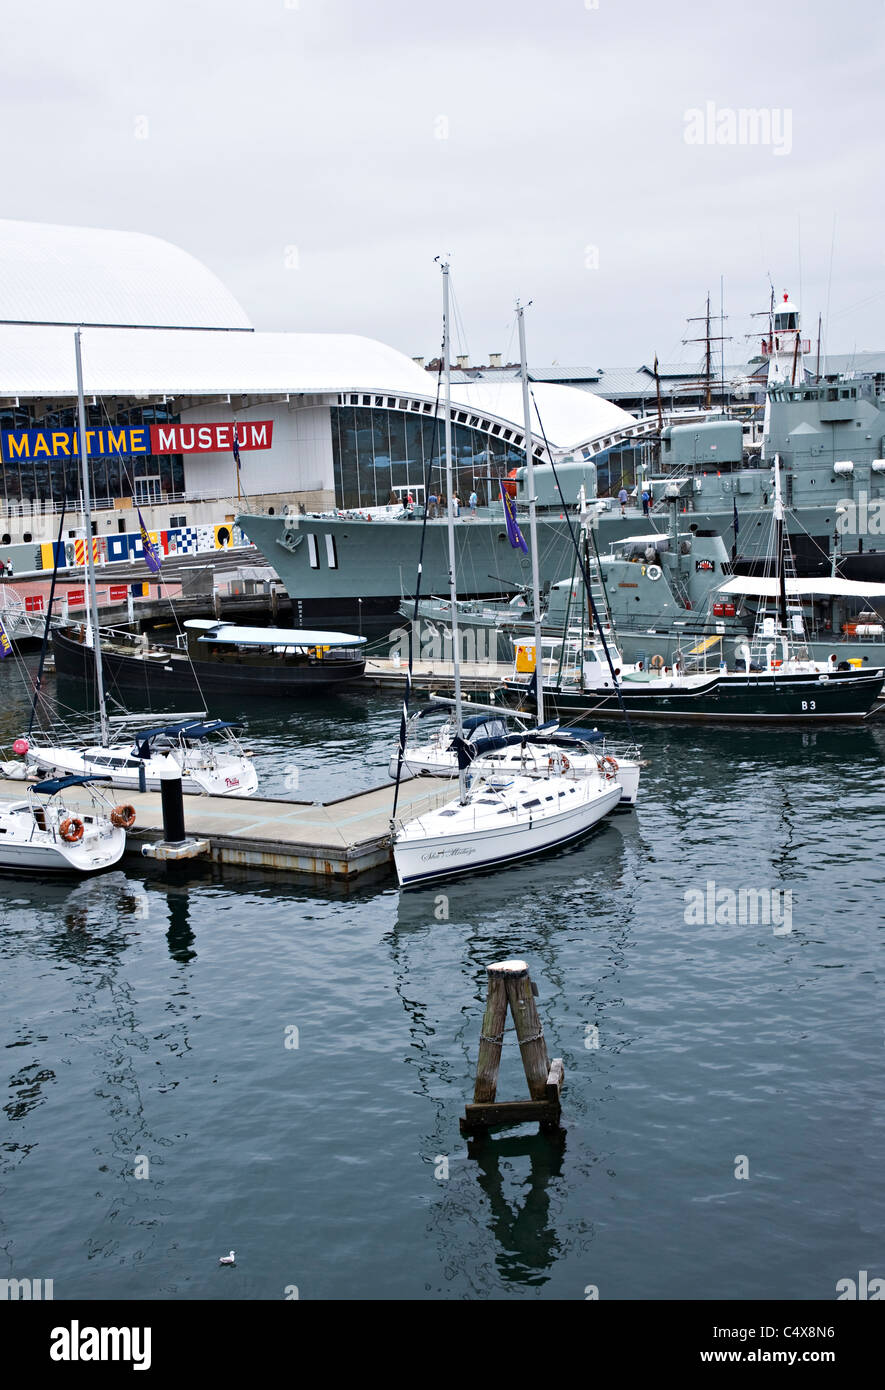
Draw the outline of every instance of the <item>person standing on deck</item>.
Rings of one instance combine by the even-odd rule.
[[[472,517],[475,518],[477,513],[478,500],[476,491],[475,490],[470,493],[469,502],[470,512]]]
[[[626,507],[628,499],[628,494],[626,488],[622,485],[618,494],[618,500],[620,504],[621,512],[622,517],[626,516]]]

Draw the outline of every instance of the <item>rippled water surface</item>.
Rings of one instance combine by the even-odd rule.
[[[837,1279],[881,1269],[882,1191],[882,844],[884,727],[839,731],[643,729],[648,768],[637,814],[611,820],[586,843],[558,855],[448,886],[448,920],[433,889],[401,895],[391,881],[344,895],[255,874],[132,866],[81,884],[0,881],[0,1041],[3,1051],[0,1145],[0,1277],[54,1278],[56,1297],[279,1299],[295,1284],[302,1298],[576,1298],[594,1284],[602,1298],[834,1298]],[[470,1157],[457,1125],[472,1087],[488,962],[517,955],[529,963],[551,1054],[565,1058],[564,1139],[558,1145],[526,1128],[498,1135]],[[248,735],[265,790],[282,796],[297,770],[298,798],[328,798],[382,782],[398,716],[396,696],[351,695],[252,711]],[[687,891],[789,891],[793,930],[780,934],[769,925],[686,921]],[[0,667],[0,744],[21,732],[26,705],[14,663]],[[519,1098],[526,1090],[512,1032],[506,1035],[499,1099]],[[218,1268],[218,1255],[236,1249],[236,1268]]]

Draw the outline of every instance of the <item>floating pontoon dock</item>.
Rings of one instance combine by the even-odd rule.
[[[348,881],[392,863],[388,826],[393,802],[393,782],[327,803],[267,799],[187,796],[184,801],[187,836],[209,842],[204,859],[222,865],[262,868],[308,879]],[[136,811],[136,824],[127,837],[127,857],[142,855],[143,845],[163,841],[163,827],[160,794],[106,789],[107,800],[131,803]],[[414,817],[455,791],[449,779],[420,777],[401,783],[397,819]],[[0,802],[23,799],[29,783],[0,778]],[[71,809],[94,809],[73,791],[66,799]]]

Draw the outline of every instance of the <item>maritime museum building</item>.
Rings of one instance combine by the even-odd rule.
[[[157,532],[230,523],[245,501],[250,510],[373,508],[410,492],[421,500],[427,463],[442,458],[443,433],[437,398],[441,384],[408,357],[381,343],[355,335],[259,332],[217,276],[179,248],[143,234],[0,221],[0,558],[27,569],[55,535],[63,499],[72,511],[70,536],[77,535],[80,477],[73,328],[81,325],[94,531],[102,540],[132,530],[132,508],[140,506],[148,528]],[[634,481],[636,465],[649,452],[652,421],[638,421],[611,401],[565,385],[537,384],[533,394],[555,457],[585,460],[602,493]],[[485,501],[499,476],[525,461],[520,385],[518,381],[464,383],[453,387],[454,446],[461,500],[475,490]],[[547,455],[540,429],[532,442],[538,458]]]

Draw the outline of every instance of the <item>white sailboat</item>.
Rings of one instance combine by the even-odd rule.
[[[95,778],[68,777],[39,782],[30,786],[25,799],[0,804],[0,871],[39,873],[73,872],[87,874],[109,868],[119,861],[125,850],[127,829],[134,823],[134,811],[128,806],[109,807],[92,784]],[[92,810],[68,807],[64,793],[75,787],[88,792]]]
[[[467,770],[471,761],[464,735],[464,717],[460,678],[454,526],[450,362],[449,266],[442,265],[444,326],[446,488],[454,670],[454,723],[458,732],[452,744],[459,768],[459,795],[422,815],[393,827],[393,856],[400,885],[409,886],[503,864],[567,844],[584,835],[619,804],[622,794],[622,784],[599,768],[583,778],[568,778],[552,768],[541,778],[508,772],[468,779]],[[518,311],[522,372],[533,575],[534,617],[538,652],[540,648],[540,613],[532,439],[525,347],[523,306]],[[543,724],[543,680],[539,662],[537,690],[537,723]]]
[[[80,747],[68,745],[30,745],[27,739],[17,741],[16,752],[21,748],[31,770],[63,776],[104,776],[120,789],[159,790],[163,776],[171,771],[183,777],[183,791],[241,797],[253,795],[258,787],[257,774],[249,756],[234,735],[238,725],[221,721],[192,721],[145,730],[131,742],[111,742],[104,684],[93,549],[87,539],[88,623],[85,638],[94,653],[95,680],[101,733],[100,744]],[[87,538],[93,534],[80,335],[79,328],[74,332],[77,382],[79,450]]]
[[[561,729],[555,720],[533,729],[507,709],[471,702],[469,708],[474,712],[464,720],[463,735],[472,759],[469,770],[475,775],[499,775],[507,771],[533,777],[545,777],[553,773],[576,779],[601,773],[610,780],[617,778],[622,788],[621,809],[636,806],[642,763],[638,749],[625,754],[620,747],[613,749],[603,734],[595,730]],[[457,776],[458,761],[453,742],[459,733],[453,718],[447,717],[429,737],[419,738],[420,721],[448,708],[448,701],[437,700],[419,709],[409,720],[409,736],[403,761],[403,776]],[[390,760],[389,775],[395,778],[398,758],[395,751]],[[506,723],[512,719],[517,727]]]

